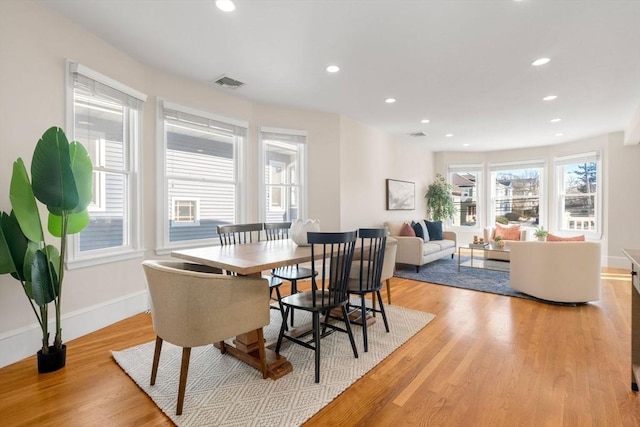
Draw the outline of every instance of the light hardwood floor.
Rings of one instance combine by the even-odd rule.
[[[602,301],[574,307],[568,307],[392,278],[392,303],[436,314],[435,320],[310,420],[307,425],[350,425],[517,426],[640,426],[640,396],[630,391],[630,281],[625,270],[607,269],[603,274]],[[150,315],[141,314],[81,338],[69,342],[67,366],[59,372],[37,375],[34,357],[0,369],[0,426],[42,425],[77,426],[171,425],[170,421],[118,366],[111,357],[110,350],[121,350],[153,339]]]

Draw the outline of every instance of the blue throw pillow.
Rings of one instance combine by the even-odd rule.
[[[426,223],[427,228],[430,240],[443,240],[443,234],[442,221],[434,221],[436,222],[425,221]]]
[[[413,222],[412,227],[416,235],[416,237],[419,237],[423,239],[424,241],[424,235],[423,228],[420,223]]]

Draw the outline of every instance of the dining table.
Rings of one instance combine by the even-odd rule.
[[[171,251],[173,257],[199,264],[217,268],[243,276],[254,277],[261,277],[263,272],[272,270],[273,268],[310,262],[312,258],[311,246],[300,246],[289,239],[262,241],[239,245],[211,246]],[[258,355],[258,335],[253,331],[236,336],[231,345],[225,345],[225,351],[255,368],[260,369],[261,365]],[[266,351],[268,376],[273,379],[278,379],[291,372],[294,368],[286,358],[267,347]],[[322,258],[322,253],[318,253],[315,258]]]

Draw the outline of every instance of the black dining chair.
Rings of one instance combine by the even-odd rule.
[[[302,335],[296,337],[286,334],[286,316],[283,320],[275,350],[278,354],[284,338],[294,343],[313,350],[315,355],[315,382],[318,383],[320,379],[320,339],[327,335],[327,330],[344,332],[348,335],[354,355],[357,359],[358,355],[347,312],[348,294],[347,287],[355,246],[357,233],[353,231],[332,233],[320,232],[308,232],[308,241],[311,245],[312,261],[312,270],[318,271],[318,275],[313,277],[311,290],[284,297],[282,301],[286,311],[285,315],[292,309],[310,312],[312,316],[312,330]],[[345,324],[344,328],[340,327],[336,322],[330,323],[330,312],[335,309],[340,309],[343,316],[341,320]],[[309,334],[313,334],[309,341],[304,340]],[[321,315],[325,317],[323,321],[319,320]]]
[[[354,304],[350,299],[347,305],[348,314],[359,312],[360,316],[358,323],[362,325],[363,333],[364,351],[368,352],[367,317],[368,313],[381,313],[386,331],[389,332],[389,326],[380,292],[382,285],[382,275],[385,257],[386,239],[387,229],[358,229],[359,243],[359,255],[352,265],[348,287],[348,293],[359,297],[360,304]],[[371,295],[371,307],[366,306],[366,295]],[[376,306],[376,299],[379,304],[379,310]]]
[[[318,273],[312,269],[301,267],[297,264],[296,265],[279,267],[272,270],[271,275],[274,277],[288,281],[291,283],[291,294],[298,293],[297,282],[301,280],[309,279]],[[281,240],[289,238],[289,231],[291,226],[291,222],[278,222],[276,223],[264,223],[264,228],[267,240]],[[294,326],[294,310],[290,310],[290,319],[291,326]]]
[[[220,241],[221,246],[259,242],[261,233],[263,229],[263,223],[252,223],[248,224],[236,224],[217,226],[217,231]],[[282,279],[273,275],[262,275],[269,281],[270,295],[270,299],[277,302],[278,306],[270,308],[279,310],[284,319],[285,311],[281,301],[281,297],[280,286],[284,283]],[[275,290],[276,297],[272,296]],[[226,274],[232,274],[228,270]]]

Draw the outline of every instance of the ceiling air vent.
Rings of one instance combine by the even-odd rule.
[[[424,137],[428,135],[424,132],[416,132],[414,133],[410,133],[409,136],[416,137]]]
[[[237,80],[231,78],[225,75],[221,76],[221,77],[214,81],[214,83],[225,88],[232,89],[236,89],[244,85],[244,83]]]

